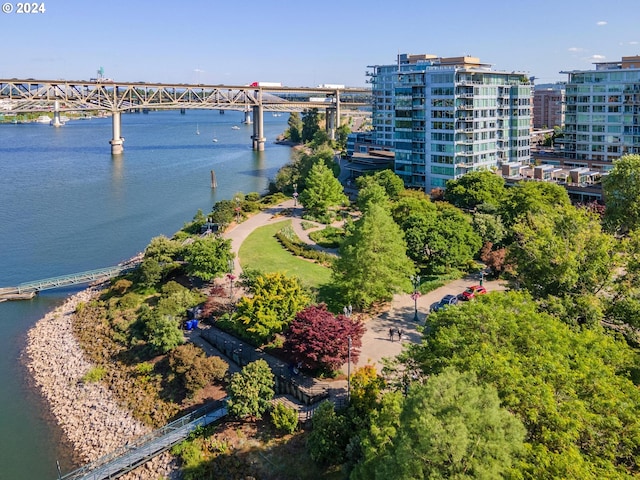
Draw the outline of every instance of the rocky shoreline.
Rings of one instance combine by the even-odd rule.
[[[65,303],[41,318],[28,333],[25,351],[25,363],[43,397],[48,404],[55,419],[74,448],[75,453],[81,462],[91,462],[123,446],[128,442],[152,431],[149,427],[136,420],[129,412],[119,406],[111,391],[99,382],[85,383],[80,379],[93,367],[86,358],[73,333],[72,322],[76,306],[81,302],[87,302],[99,292],[99,288],[89,288],[67,299]],[[148,480],[156,480],[160,478],[180,478],[175,461],[169,453],[164,453],[121,478]]]

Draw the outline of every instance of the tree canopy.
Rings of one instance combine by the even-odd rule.
[[[624,232],[640,228],[640,155],[635,155],[626,155],[614,162],[613,169],[602,179],[602,183],[606,207],[605,214],[605,223],[611,231],[620,231]]]
[[[522,452],[525,430],[521,422],[501,406],[495,387],[478,383],[473,373],[460,373],[449,367],[441,373],[428,379],[424,385],[417,384],[411,387],[399,413],[389,441],[380,448],[371,448],[382,429],[389,426],[389,418],[373,416],[371,428],[373,438],[364,443],[364,458],[351,475],[352,480],[378,479],[383,480],[445,478],[468,479],[489,479],[502,478],[508,472],[517,455]]]
[[[261,345],[272,339],[274,335],[283,331],[293,319],[296,314],[307,306],[311,300],[309,294],[303,287],[297,278],[287,276],[282,273],[265,273],[256,277],[252,284],[252,295],[243,297],[238,301],[236,313],[231,321],[236,332],[257,345]]]
[[[539,310],[536,303],[525,293],[509,292],[503,294],[491,293],[467,304],[430,315],[428,328],[422,344],[411,345],[404,355],[405,366],[419,369],[426,375],[438,374],[448,366],[475,373],[480,382],[491,384],[496,388],[503,406],[520,418],[527,430],[525,455],[516,465],[515,478],[621,478],[640,474],[640,418],[638,414],[640,391],[629,379],[630,370],[637,364],[637,357],[627,345],[595,329],[575,330],[556,318]]]
[[[300,362],[304,368],[314,371],[332,373],[338,370],[347,362],[349,353],[349,338],[351,338],[351,358],[355,365],[358,361],[364,327],[360,321],[341,315],[336,316],[327,310],[326,305],[322,304],[315,306],[310,306],[298,313],[285,333],[285,339],[284,349],[291,353],[296,362]]]
[[[485,205],[489,208],[494,209],[499,206],[506,194],[505,182],[502,177],[488,170],[478,170],[466,174],[456,179],[452,179],[447,181],[444,199],[457,207],[467,209],[473,209]]]
[[[230,240],[211,236],[206,237],[197,238],[191,243],[185,246],[183,252],[183,256],[187,264],[185,268],[188,274],[198,277],[206,281],[221,275],[227,271],[228,267],[228,262],[233,259]]]
[[[614,239],[601,231],[599,218],[587,210],[569,205],[549,211],[521,216],[513,227],[514,242],[509,248],[509,262],[515,264],[517,281],[537,297],[543,297],[551,294],[561,296],[567,294],[595,294],[607,283],[613,273],[614,257]]]

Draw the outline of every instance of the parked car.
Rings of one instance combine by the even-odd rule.
[[[486,288],[480,285],[475,285],[468,288],[459,295],[460,300],[468,301],[474,299],[478,295],[486,294],[487,292]]]
[[[431,306],[431,311],[438,311],[451,305],[454,305],[458,303],[458,298],[454,295],[445,295],[440,301],[435,304]]]

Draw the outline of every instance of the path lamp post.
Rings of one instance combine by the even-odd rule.
[[[348,384],[347,398],[347,402],[350,403],[350,387],[351,383],[350,374],[351,352],[352,344],[351,336],[348,336],[348,376],[347,380]]]
[[[297,183],[294,183],[293,185],[294,191],[293,195],[294,201],[294,206],[297,206],[297,200],[298,196],[297,187]]]
[[[231,257],[228,260],[228,271],[227,278],[229,279],[230,285],[230,291],[229,296],[231,302],[233,299],[233,282],[236,278],[234,274],[233,275],[234,269],[234,261]]]
[[[236,223],[239,224],[240,212],[241,208],[240,207],[240,199],[237,195],[235,198],[236,205],[235,209],[236,215]]]
[[[420,276],[416,274],[410,277],[413,285],[413,292],[411,297],[414,301],[414,317],[413,321],[417,323],[419,322],[417,305],[417,301],[420,296],[419,288],[420,282]]]

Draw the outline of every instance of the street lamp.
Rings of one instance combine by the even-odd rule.
[[[350,388],[351,384],[350,377],[350,371],[351,355],[351,351],[352,343],[351,336],[348,336],[348,377],[347,379],[348,383],[347,402],[350,403]]]
[[[419,322],[417,305],[417,301],[420,296],[419,288],[420,282],[420,276],[416,274],[410,277],[413,285],[413,292],[411,297],[414,301],[414,317],[413,321],[417,323]]]
[[[240,211],[241,210],[240,205],[240,199],[237,195],[235,198],[236,205],[235,209],[236,215],[236,221],[237,225],[239,223]]]
[[[228,258],[228,266],[229,272],[227,275],[228,280],[229,278],[230,286],[230,292],[229,297],[231,302],[233,299],[233,282],[236,278],[234,274],[233,275],[234,269],[234,262],[232,258]]]
[[[294,206],[297,206],[297,200],[298,196],[297,187],[297,183],[294,183],[293,185],[294,191],[293,195],[294,201]]]

